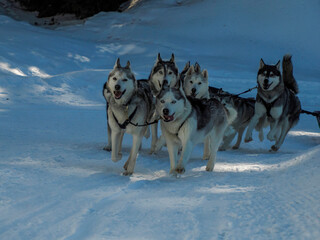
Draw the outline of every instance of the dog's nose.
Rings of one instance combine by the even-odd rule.
[[[163,108],[163,114],[165,115],[169,115],[169,109],[165,108],[164,110]]]
[[[195,88],[192,88],[191,91],[193,94],[197,91],[196,90]]]
[[[268,84],[269,79],[268,81],[267,77],[265,80],[264,78],[264,84]]]
[[[115,90],[120,90],[121,86],[117,84],[116,86],[115,84]]]
[[[163,85],[168,85],[168,80],[165,79],[163,82]]]

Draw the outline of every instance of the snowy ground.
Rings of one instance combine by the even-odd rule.
[[[214,172],[209,173],[204,170],[206,163],[201,160],[203,146],[199,145],[194,150],[185,174],[179,179],[169,176],[169,159],[165,148],[157,155],[148,155],[150,140],[145,140],[137,162],[135,173],[129,177],[121,176],[123,161],[112,163],[110,153],[102,150],[107,141],[106,134],[105,102],[102,96],[102,86],[117,56],[123,61],[130,60],[138,78],[147,78],[158,52],[167,59],[174,51],[180,70],[188,60],[199,62],[201,66],[208,69],[211,85],[236,93],[254,86],[259,59],[263,57],[266,63],[274,63],[288,52],[293,54],[294,72],[300,88],[299,96],[304,110],[320,110],[319,88],[320,34],[318,30],[320,3],[314,0],[303,3],[299,1],[263,1],[156,0],[146,2],[124,13],[101,13],[80,25],[67,26],[52,30],[35,27],[0,14],[0,239],[240,239],[320,239],[320,132],[314,117],[302,115],[299,123],[289,134],[278,153],[267,152],[272,144],[266,140],[262,144],[254,134],[255,141],[248,144],[242,143],[241,148],[218,153],[217,163]],[[123,160],[128,157],[131,144],[131,136],[126,136],[124,141]],[[254,91],[245,96],[256,96]]]

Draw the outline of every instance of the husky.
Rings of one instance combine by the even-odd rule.
[[[259,119],[267,117],[270,124],[270,130],[267,136],[268,140],[276,142],[271,148],[270,151],[277,151],[283,143],[288,131],[298,123],[301,109],[301,105],[299,99],[296,95],[299,91],[297,83],[293,75],[293,68],[291,59],[291,55],[288,54],[283,57],[282,67],[283,71],[283,76],[281,76],[280,67],[280,59],[276,65],[268,65],[264,63],[263,59],[260,60],[260,65],[257,76],[258,89],[256,98],[255,109],[255,113],[249,124],[245,138],[245,142],[249,142],[252,141],[252,131]]]
[[[209,138],[210,148],[204,152],[204,157],[209,159],[206,168],[207,172],[213,170],[216,158],[216,154],[224,132],[229,123],[233,121],[236,116],[236,112],[234,111],[229,112],[217,99],[199,99],[187,98],[183,90],[182,86],[178,88],[173,88],[165,84],[159,93],[156,98],[156,110],[161,118],[161,129],[166,141],[168,151],[170,160],[170,173],[175,174],[181,174],[185,172],[185,167],[190,157],[194,145],[204,142],[207,137]],[[178,152],[180,147],[182,147],[181,155],[178,162]]]
[[[237,111],[237,117],[228,128],[224,135],[223,143],[218,150],[226,150],[229,146],[234,138],[238,134],[236,143],[232,147],[232,149],[239,149],[242,139],[243,134],[249,123],[254,114],[255,99],[251,98],[243,98],[233,95],[227,95],[220,98],[222,103],[223,104],[229,106],[233,108]],[[257,130],[261,129],[261,127],[256,127]]]
[[[165,83],[169,85],[171,87],[177,87],[179,80],[179,75],[178,68],[175,62],[175,57],[173,53],[169,61],[165,61],[161,59],[160,53],[158,53],[156,61],[150,73],[148,81],[152,92],[154,96],[157,96]]]
[[[149,122],[155,110],[154,108],[153,99],[149,85],[147,81],[137,81],[130,67],[130,62],[128,61],[126,67],[121,67],[119,57],[110,73],[107,81],[104,87],[103,93],[107,101],[107,111],[109,135],[111,135],[111,157],[114,162],[121,160],[122,156],[121,152],[122,140],[124,133],[130,133],[133,137],[132,146],[129,158],[124,165],[125,170],[124,175],[129,175],[133,173],[138,152],[142,142],[143,136],[149,137],[149,130],[146,123]]]
[[[160,53],[158,53],[154,66],[153,66],[150,74],[148,80],[153,96],[156,97],[161,90],[164,84],[168,84],[171,87],[175,87],[179,86],[179,73],[178,68],[175,61],[175,57],[173,53],[172,54],[170,60],[163,60],[160,55]],[[155,141],[152,141],[150,153],[157,153],[165,144],[165,140],[163,136],[157,137],[157,124],[155,124],[151,127],[152,133],[155,137],[154,136]],[[155,121],[160,118],[155,111],[153,116],[151,120]]]
[[[232,108],[237,111],[237,117],[227,128],[223,138],[223,142],[219,149],[220,150],[226,150],[238,132],[237,143],[231,148],[238,149],[240,145],[242,138],[243,133],[245,129],[248,125],[251,119],[254,114],[254,107],[255,101],[254,99],[250,99],[238,97],[232,94],[221,89],[209,86],[208,81],[208,74],[207,70],[201,71],[200,65],[196,62],[194,66],[189,66],[189,68],[185,74],[183,81],[183,86],[185,93],[188,97],[191,97],[199,99],[205,99],[214,98],[219,100],[223,104],[229,108]],[[209,144],[206,140],[205,147]],[[185,68],[187,68],[187,64]]]

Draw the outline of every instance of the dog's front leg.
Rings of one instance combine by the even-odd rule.
[[[134,134],[133,137],[133,141],[131,150],[130,155],[127,161],[124,166],[125,171],[124,174],[125,175],[130,175],[133,173],[135,166],[138,153],[140,147],[142,142],[143,136],[144,131],[142,131],[138,134]]]
[[[113,130],[111,133],[112,148],[111,157],[113,162],[117,162],[117,161],[121,160],[122,156],[122,155],[123,154],[119,153],[122,139],[121,134],[122,134],[121,131]]]
[[[107,135],[108,137],[107,142],[107,146],[104,147],[104,150],[109,151],[111,151],[112,144],[111,141],[111,129],[109,124],[108,111],[107,113]]]
[[[203,160],[208,160],[210,156],[210,142],[209,137],[206,137],[204,143],[204,149]]]
[[[260,118],[266,114],[266,110],[265,106],[261,103],[260,102],[256,102],[255,105],[255,113],[250,122],[248,126],[248,127],[245,138],[244,142],[249,142],[253,140],[252,138],[252,134],[253,130],[257,124]]]
[[[185,166],[189,160],[191,154],[193,149],[193,145],[191,141],[189,139],[184,142],[182,142],[182,150],[180,159],[175,170],[178,174],[183,174],[185,171]]]
[[[158,138],[158,123],[155,123],[151,125],[151,132],[152,136],[151,145],[150,154],[154,153],[155,151]],[[152,116],[150,121],[153,122],[158,118],[158,115],[155,111],[154,114]]]
[[[277,151],[283,143],[285,138],[287,134],[290,129],[290,126],[289,121],[287,116],[283,121],[283,125],[281,130],[280,135],[277,139],[275,145],[274,144],[271,148],[271,151]]]
[[[246,128],[241,128],[238,130],[238,134],[237,141],[233,147],[231,148],[234,149],[239,149],[240,143],[241,145],[242,136],[245,129]]]
[[[279,130],[279,120],[283,111],[283,106],[278,106],[280,107],[275,107],[270,110],[270,114],[274,120],[274,122],[271,122],[270,127],[270,131],[267,136],[268,140],[272,141],[276,140],[276,136]]]

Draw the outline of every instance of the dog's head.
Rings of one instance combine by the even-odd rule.
[[[157,58],[155,64],[152,69],[151,73],[149,77],[149,82],[153,95],[157,96],[161,90],[164,84],[168,84],[168,86],[172,87],[176,87],[179,82],[179,77],[178,68],[175,62],[175,58],[173,53],[169,61],[163,61],[160,55],[160,53],[158,53]]]
[[[200,99],[204,97],[208,92],[209,85],[208,84],[208,74],[207,70],[203,70],[202,73],[198,63],[194,64],[196,65],[190,67],[187,72],[183,82],[183,87],[185,92],[187,96],[189,96]]]
[[[280,59],[277,64],[273,65],[266,65],[262,59],[260,61],[260,65],[257,77],[257,81],[260,87],[263,91],[270,91],[280,84],[281,80],[280,65]]]
[[[187,99],[182,89],[180,88],[173,88],[165,84],[159,94],[157,95],[156,100],[156,110],[157,112],[165,122],[169,122],[173,121],[178,118],[184,113]]]
[[[125,67],[121,67],[119,58],[118,58],[115,64],[113,69],[108,76],[107,87],[108,90],[117,103],[121,104],[125,104],[132,95],[136,89],[137,88],[137,84],[133,73],[131,70],[130,66],[130,62],[128,61],[126,66]]]

